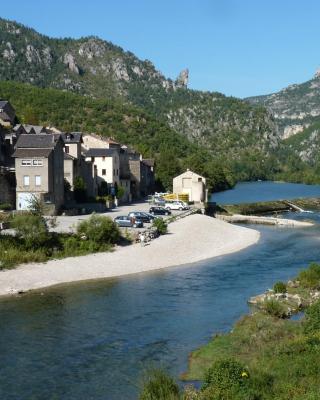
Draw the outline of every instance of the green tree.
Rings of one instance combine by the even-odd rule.
[[[27,214],[17,214],[13,217],[12,222],[12,226],[15,230],[17,237],[24,240],[24,242],[27,248],[33,248],[39,246],[43,246],[49,238],[48,230],[46,222],[42,216],[34,214],[29,213]]]
[[[109,217],[100,216],[95,214],[92,214],[89,219],[83,221],[78,225],[77,230],[77,235],[86,237],[89,240],[95,242],[99,244],[106,244],[104,243],[112,244],[116,243],[120,239],[120,234],[119,229],[116,223]]]
[[[84,180],[81,176],[77,176],[74,181],[74,197],[75,199],[78,203],[85,202],[87,198],[86,186]]]

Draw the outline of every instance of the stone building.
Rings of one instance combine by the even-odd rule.
[[[47,206],[51,213],[56,213],[64,202],[64,154],[63,149],[64,145],[60,134],[21,134],[16,145],[16,149],[13,155],[15,159],[16,183],[17,181],[16,192],[16,210],[25,210],[29,208],[33,197],[35,196],[42,200]]]
[[[9,101],[4,100],[0,100],[0,125],[7,127],[13,126],[15,121],[15,111]]]
[[[187,171],[178,176],[173,179],[173,193],[178,194],[189,194],[189,201],[198,202],[205,202],[207,197],[206,184],[206,179],[202,176],[193,172],[188,169]]]

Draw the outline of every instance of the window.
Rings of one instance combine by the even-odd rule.
[[[35,166],[43,166],[43,160],[39,159],[34,159],[32,165]]]
[[[95,160],[95,158],[93,157],[91,157],[91,162],[94,162]]]
[[[65,145],[65,153],[69,154],[69,146],[67,145]]]
[[[105,176],[106,174],[106,169],[102,169],[102,175]]]
[[[41,176],[36,175],[35,178],[35,185],[37,186],[41,186]]]
[[[43,160],[41,159],[32,159],[34,160],[28,159],[24,159],[22,160],[21,161],[21,166],[43,166]]]
[[[115,169],[113,169],[113,174],[115,177]]]
[[[24,176],[23,178],[23,182],[24,186],[29,186],[30,184],[30,177],[28,176]]]
[[[117,177],[119,174],[119,172],[117,168]]]
[[[102,159],[102,161],[105,161],[105,156],[103,156]]]
[[[27,159],[23,159],[22,161],[21,159],[21,166],[31,166],[32,164],[32,160]]]

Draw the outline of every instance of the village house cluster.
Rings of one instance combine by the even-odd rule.
[[[67,207],[73,204],[75,200],[73,194],[76,183],[80,179],[85,188],[87,199],[94,199],[98,196],[110,196],[114,198],[121,193],[119,201],[126,202],[142,198],[154,191],[154,159],[143,159],[142,154],[127,146],[119,143],[112,139],[97,135],[78,132],[62,132],[56,128],[23,124],[15,124],[16,120],[15,110],[7,100],[0,100],[0,203],[10,203],[15,206],[17,210],[24,210],[28,208],[34,196],[40,199],[50,208],[52,213],[56,213],[63,207]]]

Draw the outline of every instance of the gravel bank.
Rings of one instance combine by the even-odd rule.
[[[175,222],[169,225],[169,233],[153,241],[148,245],[142,248],[139,244],[123,247],[118,247],[111,253],[100,253],[79,257],[75,257],[58,260],[53,260],[46,263],[36,263],[23,265],[13,270],[0,271],[0,295],[14,294],[20,291],[25,291],[47,287],[59,284],[85,280],[113,277],[137,273],[186,264],[235,252],[254,244],[259,240],[259,232],[255,230],[233,225],[207,216],[195,214]]]

